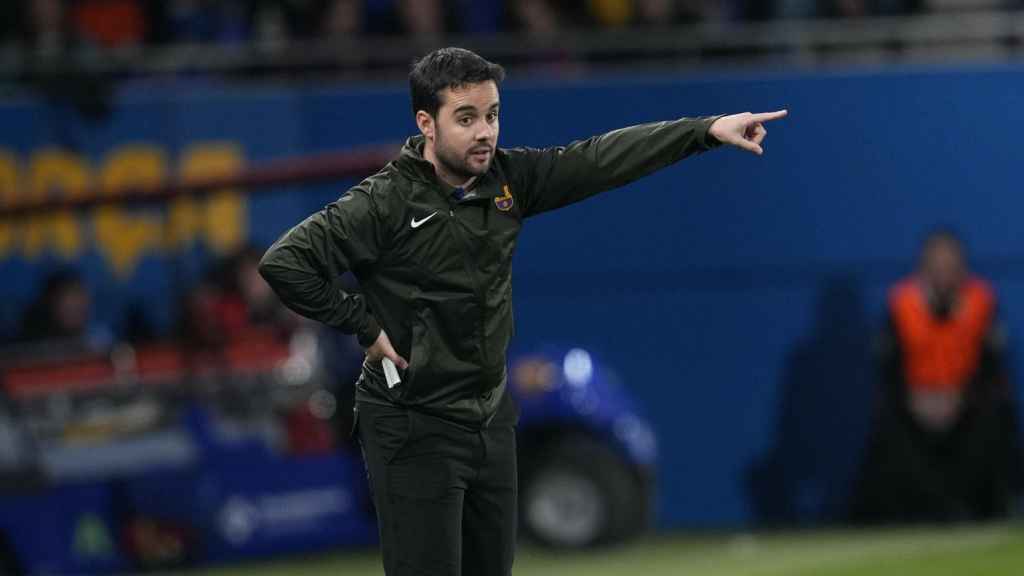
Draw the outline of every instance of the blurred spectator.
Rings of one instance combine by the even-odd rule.
[[[982,519],[1007,514],[1017,466],[1015,415],[1006,371],[1004,339],[995,322],[996,298],[988,283],[970,274],[961,241],[951,232],[938,231],[929,236],[922,249],[917,273],[893,287],[889,297],[889,324],[883,351],[883,388],[876,425],[865,466],[858,514],[862,520],[920,521]]]
[[[755,18],[803,19],[828,17],[837,18],[857,18],[871,16],[888,16],[914,13],[921,11],[925,0],[774,0],[774,2],[764,3],[748,0],[747,5],[747,14]]]
[[[250,4],[241,0],[169,0],[162,4],[159,38],[163,41],[175,43],[235,43],[247,40],[249,36]]]
[[[482,14],[485,22],[488,6],[482,6],[482,12],[477,7],[464,15],[460,10],[468,0],[362,0],[362,4],[366,23],[366,29],[369,34],[391,36],[401,34],[416,40],[431,43],[446,35],[464,31],[459,25],[466,26],[471,21],[464,17],[472,13],[481,12],[473,17],[480,20]],[[496,0],[483,0],[484,5],[492,3]]]
[[[86,286],[78,274],[72,271],[60,271],[50,275],[46,280],[42,292],[23,316],[20,339],[23,343],[55,345],[81,351],[106,349],[112,344],[112,335],[109,329],[92,322],[92,298]]]
[[[65,52],[75,47],[79,39],[75,32],[73,22],[66,10],[65,3],[61,0],[31,0],[27,2],[23,17],[25,21],[22,30],[22,45],[34,55],[53,55]]]
[[[321,8],[320,31],[324,37],[335,38],[351,37],[360,35],[366,30],[365,17],[365,3],[361,0],[330,0]]]
[[[222,329],[228,338],[235,337],[251,326],[275,326],[288,329],[294,328],[295,316],[282,306],[274,292],[258,272],[258,267],[262,252],[252,247],[245,247],[230,256],[218,266],[220,275],[219,288],[215,303],[215,314]]]
[[[685,23],[690,23],[707,19],[714,11],[716,3],[702,0],[636,0],[636,21],[639,26],[660,28]]]
[[[24,23],[21,28],[20,41],[27,66],[21,80],[36,89],[52,103],[72,106],[88,118],[95,119],[105,118],[110,112],[110,88],[108,83],[80,67],[80,59],[88,53],[90,46],[78,36],[65,2],[61,0],[30,0],[23,5],[24,9],[20,15]]]
[[[106,48],[141,45],[145,42],[149,27],[149,18],[139,0],[79,0],[73,4],[72,18],[79,35],[96,45]]]
[[[641,25],[653,27],[662,27],[670,25],[674,23],[678,14],[678,3],[673,0],[637,0],[636,4],[637,20]]]
[[[584,7],[586,19],[599,27],[614,28],[630,26],[654,28],[662,28],[682,24],[713,20],[732,20],[742,18],[747,12],[746,3],[738,0],[721,1],[717,0],[585,0]],[[764,2],[753,2],[759,6],[763,6]]]
[[[397,0],[397,8],[403,31],[407,34],[419,39],[434,39],[443,36],[446,31],[446,16],[442,0]]]
[[[524,41],[530,44],[534,55],[518,62],[514,59],[507,59],[512,64],[527,64],[549,68],[562,72],[576,65],[575,60],[564,42],[560,42],[560,34],[562,30],[562,15],[546,0],[522,0],[511,4],[511,19],[518,33],[524,36]]]
[[[309,0],[254,0],[250,2],[248,20],[249,32],[252,40],[264,45],[282,45],[296,38],[314,35],[322,30],[323,10],[317,10],[318,4]]]
[[[297,317],[282,306],[272,290],[258,273],[258,265],[262,252],[250,247],[244,247],[213,266],[205,279],[201,281],[186,294],[182,301],[178,332],[187,345],[197,348],[216,348],[245,335],[246,331],[255,326],[279,328],[284,332],[290,332],[296,327]]]
[[[819,9],[819,15],[842,18],[857,18],[867,16],[887,16],[914,13],[923,9],[923,0],[827,0]]]
[[[556,9],[546,0],[522,0],[512,4],[511,9],[512,19],[519,31],[535,43],[549,43],[558,37],[562,27],[560,15]]]
[[[844,18],[856,18],[865,16],[869,14],[868,5],[868,0],[832,0],[830,8],[830,15],[835,17]]]
[[[215,349],[224,345],[227,339],[226,332],[217,314],[217,304],[219,293],[215,284],[206,280],[202,280],[182,297],[178,321],[177,335],[185,348],[194,350]]]
[[[633,19],[633,0],[587,0],[586,4],[592,19],[601,26],[608,27],[621,27],[630,23]]]

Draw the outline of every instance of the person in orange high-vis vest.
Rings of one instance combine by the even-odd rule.
[[[962,245],[955,233],[943,230],[930,235],[923,246],[918,272],[896,284],[889,292],[887,333],[883,339],[883,389],[865,463],[856,508],[858,518],[869,521],[928,521],[982,519],[1008,514],[1017,466],[1015,415],[1003,359],[1004,338],[995,320],[997,304],[995,293],[986,281],[969,273]]]

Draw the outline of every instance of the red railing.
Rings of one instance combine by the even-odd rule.
[[[219,347],[195,350],[175,344],[157,344],[141,346],[126,353],[85,355],[28,362],[7,367],[0,374],[0,380],[5,391],[13,397],[24,398],[62,392],[81,392],[96,391],[129,383],[145,385],[181,382],[192,376],[209,374],[228,375],[247,375],[269,373],[281,367],[291,356],[288,340],[274,329],[254,327],[245,331],[245,335]]]
[[[182,195],[201,195],[230,188],[238,189],[250,193],[269,190],[276,186],[298,183],[315,183],[346,178],[364,177],[381,168],[396,155],[400,147],[396,144],[387,144],[341,151],[273,160],[259,166],[249,167],[234,174],[205,178],[177,179],[146,187],[133,187],[101,191],[91,190],[74,198],[49,198],[16,202],[0,206],[0,220],[60,210],[84,210],[101,205],[116,204],[144,204],[161,203]]]

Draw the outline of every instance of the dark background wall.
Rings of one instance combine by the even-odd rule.
[[[918,241],[934,225],[953,225],[965,235],[978,270],[993,279],[1011,335],[1024,334],[1024,238],[1020,233],[1019,142],[1024,68],[912,69],[893,72],[777,73],[704,76],[636,76],[578,80],[514,77],[503,89],[502,145],[552,145],[633,123],[691,115],[790,108],[791,118],[771,126],[764,158],[724,149],[687,161],[639,183],[526,224],[516,261],[517,349],[548,341],[573,342],[590,349],[618,370],[654,420],[664,458],[660,483],[660,520],[664,527],[730,526],[777,521],[813,522],[841,517],[868,426],[873,382],[872,340],[879,326],[886,287],[910,270]],[[196,142],[227,142],[241,149],[249,166],[279,156],[404,139],[414,129],[403,85],[305,88],[258,87],[232,88],[178,83],[133,86],[120,91],[111,119],[86,121],[65,108],[28,100],[0,103],[0,151],[12,155],[25,183],[38,151],[56,147],[78,153],[90,173],[99,174],[107,156],[124,145],[153,144],[165,153],[171,173],[177,157]],[[132,303],[146,302],[156,325],[168,327],[175,292],[196,276],[208,252],[201,241],[183,251],[153,248],[136,265],[113,275],[109,259],[84,243],[85,251],[75,256],[99,296],[99,316],[114,318]],[[245,235],[260,247],[351,184],[297,188],[248,200]],[[44,271],[68,258],[47,250],[31,257],[0,241],[4,328],[7,332]]]

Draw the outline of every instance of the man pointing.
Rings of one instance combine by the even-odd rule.
[[[447,48],[432,52],[414,64],[410,77],[412,108],[420,135],[410,138],[396,160],[287,232],[264,255],[259,269],[287,306],[306,316],[357,336],[367,353],[356,389],[357,433],[362,446],[377,511],[385,571],[389,576],[420,575],[498,576],[512,573],[517,507],[515,428],[517,413],[506,387],[506,350],[513,331],[511,292],[511,259],[523,220],[626,184],[687,157],[725,143],[762,155],[766,122],[784,117],[787,111],[667,121],[627,127],[562,147],[498,149],[500,108],[499,88],[505,70],[465,49]],[[348,270],[359,279],[361,294],[346,293],[337,281]],[[384,358],[397,366],[397,380],[385,374]]]

